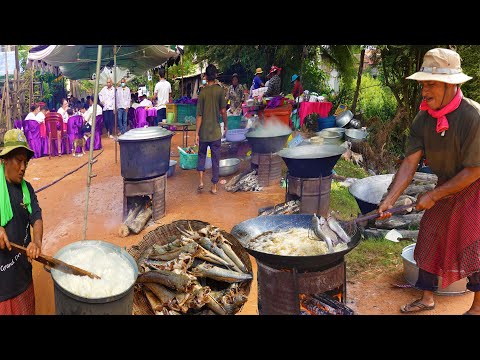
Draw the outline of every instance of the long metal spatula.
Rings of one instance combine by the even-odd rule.
[[[100,277],[92,273],[85,270],[69,264],[55,258],[42,254],[33,260],[35,260],[57,270],[70,274],[82,276],[87,276],[94,279],[100,279]],[[10,241],[11,246],[16,249],[20,252],[26,255],[27,251],[27,248],[16,244]]]

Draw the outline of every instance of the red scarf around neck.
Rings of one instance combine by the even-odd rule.
[[[430,108],[427,104],[425,99],[421,102],[420,106],[420,110],[424,111],[427,110],[429,114],[433,117],[437,119],[436,132],[440,133],[444,132],[449,129],[449,124],[446,115],[452,112],[458,108],[461,102],[463,95],[461,90],[458,86],[455,97],[445,106],[438,110],[434,110]]]

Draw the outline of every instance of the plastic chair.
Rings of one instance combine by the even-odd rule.
[[[45,122],[47,129],[48,140],[49,148],[49,160],[53,154],[53,156],[57,155],[61,156],[61,148],[58,150],[56,149],[61,146],[61,142],[63,137],[64,130],[63,132],[63,117],[59,113],[55,112],[49,112],[45,118]],[[57,146],[54,150],[51,145],[55,143],[55,139],[57,142]]]

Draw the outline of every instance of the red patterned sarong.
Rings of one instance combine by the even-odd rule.
[[[426,210],[420,223],[420,228],[414,254],[414,258],[419,268],[442,277],[442,288],[446,287],[452,283],[468,276],[475,272],[480,271],[480,178],[466,188],[450,197],[440,200],[430,209]]]
[[[35,315],[35,306],[34,287],[32,282],[24,292],[20,294],[13,298],[0,302],[0,315]]]

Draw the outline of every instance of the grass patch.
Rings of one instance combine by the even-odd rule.
[[[347,187],[339,185],[339,183],[335,181],[332,181],[330,197],[330,210],[336,211],[334,215],[336,219],[343,220],[349,220],[357,217],[360,212],[358,205],[354,197],[350,193]]]
[[[357,247],[346,255],[347,272],[347,276],[354,278],[357,276],[378,276],[380,273],[393,272],[403,268],[403,261],[401,255],[403,248],[413,243],[412,241],[401,241],[397,243],[385,239],[375,238],[362,239]]]
[[[366,170],[350,161],[348,161],[342,158],[340,158],[336,165],[335,164],[334,170],[338,175],[346,177],[355,178],[364,178],[369,176],[369,175]]]

